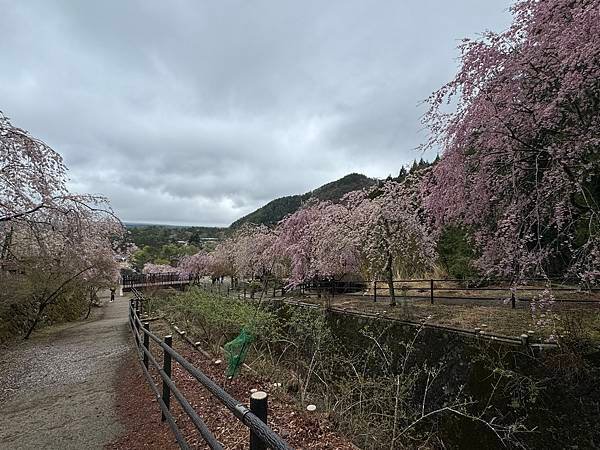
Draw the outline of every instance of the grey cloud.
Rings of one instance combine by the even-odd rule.
[[[218,2],[187,0],[164,2],[142,0],[90,2],[33,0],[26,2],[0,1],[0,108],[22,127],[48,142],[65,157],[74,189],[106,194],[124,220],[225,225],[274,197],[307,191],[352,171],[383,177],[421,155],[413,149],[425,139],[419,120],[425,109],[419,103],[455,73],[458,39],[488,29],[504,29],[509,23],[508,0],[412,1],[316,1],[226,0]]]

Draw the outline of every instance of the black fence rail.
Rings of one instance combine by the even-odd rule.
[[[302,294],[307,294],[323,292],[333,295],[349,294],[350,293],[362,292],[368,289],[369,283],[368,281],[358,280],[313,280],[313,281],[302,283],[294,287],[294,290],[298,291]]]
[[[262,450],[268,448],[284,450],[292,448],[267,425],[267,395],[263,392],[253,393],[250,400],[250,409],[234,398],[212,380],[173,349],[172,344],[172,336],[166,336],[162,339],[151,332],[149,322],[143,322],[140,318],[143,308],[144,300],[137,288],[132,288],[135,298],[130,301],[129,320],[137,348],[141,357],[142,367],[145,376],[156,398],[162,412],[162,420],[167,422],[181,449],[189,449],[188,444],[171,412],[171,397],[175,398],[204,440],[211,449],[222,449],[223,447],[206,425],[190,403],[178,389],[172,377],[173,362],[177,363],[193,377],[219,401],[229,409],[235,417],[248,427],[250,434],[248,447],[252,450]],[[162,365],[158,362],[156,357],[151,350],[151,341],[162,350]],[[149,371],[153,370],[159,375],[162,382],[162,389],[155,383]]]
[[[194,275],[187,275],[176,273],[153,273],[149,274],[122,275],[120,282],[123,290],[130,290],[133,288],[140,288],[152,286],[168,285],[184,285],[194,283],[198,281],[198,277]]]
[[[593,294],[600,292],[600,288],[574,285],[570,286],[557,282],[553,285],[545,286],[538,285],[544,280],[527,280],[531,284],[511,285],[508,280],[496,280],[483,282],[474,280],[440,279],[408,279],[406,280],[393,280],[394,295],[397,300],[406,300],[415,301],[428,300],[432,305],[437,301],[485,302],[496,303],[500,301],[508,304],[514,309],[519,302],[526,303],[534,301],[536,296],[547,290],[556,295],[555,301],[559,303],[590,304],[600,304],[600,297]],[[384,280],[362,281],[364,280],[344,281],[321,280],[299,284],[288,290],[288,293],[294,293],[304,297],[315,297],[343,295],[358,295],[362,298],[368,298],[374,302],[390,298],[389,282]],[[589,298],[580,298],[585,296]]]
[[[522,280],[522,284],[514,285],[511,280],[493,279],[480,280],[448,279],[402,279],[393,281],[395,296],[397,300],[428,301],[433,305],[437,300],[449,304],[476,302],[480,304],[503,302],[515,310],[518,304],[524,304],[535,300],[537,296],[547,289],[554,293],[556,303],[573,304],[600,304],[600,287],[579,285],[576,280],[564,280],[532,279]],[[389,283],[384,280],[339,280],[321,279],[290,286],[281,281],[269,280],[266,289],[260,280],[250,281],[236,281],[234,285],[220,279],[213,279],[211,283],[195,275],[186,276],[170,273],[127,276],[122,277],[123,290],[153,286],[183,286],[196,284],[212,292],[244,298],[253,298],[257,295],[262,297],[266,294],[273,297],[295,295],[311,297],[354,295],[369,299],[375,302],[390,297]]]
[[[600,292],[600,288],[576,286],[570,286],[557,282],[553,287],[551,283],[541,287],[539,283],[548,280],[528,280],[530,284],[513,285],[507,280],[500,280],[488,281],[489,285],[480,285],[483,283],[472,280],[440,279],[418,279],[416,280],[396,280],[392,282],[394,288],[395,296],[400,299],[404,297],[413,300],[426,299],[432,304],[437,300],[448,300],[493,302],[504,301],[515,309],[518,302],[529,302],[534,301],[536,296],[547,290],[553,293],[558,293],[563,296],[568,293],[572,297],[583,294],[590,295],[590,298],[563,298],[557,297],[555,301],[561,303],[593,303],[600,304],[600,298],[591,298],[592,293]],[[371,283],[372,298],[376,302],[380,297],[390,297],[389,282],[376,280]],[[478,295],[478,293],[487,293],[488,295]]]
[[[245,281],[238,280],[232,285],[228,279],[214,279],[212,280],[198,277],[191,280],[189,283],[194,285],[204,290],[204,291],[227,296],[233,296],[239,298],[248,298],[253,299],[257,296],[262,297],[268,295],[273,297],[282,296],[290,292],[283,283],[270,280],[266,287],[261,282]]]

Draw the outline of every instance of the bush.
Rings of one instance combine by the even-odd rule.
[[[186,330],[189,330],[201,337],[206,343],[217,348],[233,338],[244,328],[254,336],[256,342],[260,343],[268,340],[277,333],[278,325],[278,319],[274,314],[261,307],[238,299],[222,296],[216,293],[207,292],[197,287],[193,287],[183,293],[169,293],[157,294],[152,297],[150,307],[153,311],[156,308],[160,309],[168,319],[179,324],[184,324]]]
[[[37,312],[36,304],[27,291],[22,291],[17,287],[10,286],[0,294],[0,343],[22,336],[27,332]],[[72,289],[59,296],[56,301],[46,308],[37,328],[53,324],[77,320],[83,317],[87,311],[88,303],[84,292],[79,289]]]
[[[448,226],[443,231],[438,242],[437,248],[440,262],[446,270],[448,274],[451,278],[463,279],[470,278],[477,276],[477,272],[473,266],[473,262],[476,256],[469,233],[467,229],[459,226]]]

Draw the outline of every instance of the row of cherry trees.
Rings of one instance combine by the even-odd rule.
[[[487,32],[477,41],[465,40],[461,46],[461,63],[456,78],[429,97],[430,108],[423,120],[432,132],[426,147],[443,148],[443,156],[434,166],[400,182],[388,181],[373,189],[349,194],[339,203],[324,202],[308,204],[271,229],[263,226],[243,229],[209,253],[200,253],[182,261],[181,270],[190,273],[237,277],[274,276],[287,279],[292,284],[319,278],[337,279],[351,273],[391,280],[396,275],[414,276],[430,271],[436,260],[436,242],[446,228],[459,225],[470,232],[468,237],[475,250],[475,265],[481,276],[509,278],[516,282],[529,277],[569,276],[593,284],[600,276],[600,0],[522,0],[513,7],[514,21],[508,30],[499,34]],[[456,111],[448,113],[446,103],[455,103]]]
[[[0,286],[0,304],[2,320],[22,321],[13,328],[24,330],[27,338],[50,309],[59,302],[67,304],[81,302],[83,296],[91,303],[99,289],[114,285],[118,276],[118,265],[115,259],[116,244],[123,235],[123,227],[111,210],[107,200],[100,196],[73,194],[67,188],[67,170],[60,155],[44,143],[13,125],[7,117],[0,112]]]
[[[436,259],[435,242],[425,216],[420,213],[418,180],[411,178],[402,183],[388,181],[371,190],[352,192],[336,204],[328,201],[310,203],[284,219],[276,227],[258,226],[246,226],[221,243],[210,253],[202,252],[182,259],[177,269],[147,265],[146,272],[166,272],[177,270],[186,275],[206,275],[216,278],[227,276],[236,279],[279,279],[290,285],[294,285],[313,280],[341,280],[344,276],[383,277],[390,281],[392,301],[394,296],[392,279],[398,274],[413,275],[422,275],[432,269]]]

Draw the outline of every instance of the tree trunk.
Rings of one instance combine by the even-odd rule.
[[[63,288],[79,276],[84,273],[93,268],[93,266],[88,266],[78,272],[73,276],[64,281],[57,289],[45,298],[38,308],[38,311],[32,325],[26,334],[24,339],[28,339],[38,322],[44,309],[54,301],[57,297]]]
[[[87,320],[89,317],[91,313],[92,307],[92,301],[91,298],[88,305],[88,309],[86,314],[84,318],[84,320]]]
[[[9,231],[6,235],[0,256],[0,259],[6,259],[8,256],[10,249],[11,242],[12,238],[13,230],[12,225]]]
[[[393,263],[391,254],[388,254],[388,258],[386,270],[387,279],[390,297],[390,306],[396,306],[396,302],[394,285],[393,280]]]
[[[335,293],[335,278],[331,278],[333,279],[329,282],[329,287],[325,289],[326,291],[326,295],[327,309],[329,310],[332,306]]]
[[[88,310],[84,320],[87,320],[89,317],[92,309],[94,296],[93,293],[93,289],[90,288],[89,293],[89,299]]]
[[[41,303],[39,307],[35,317],[32,323],[25,336],[24,335],[24,340],[27,340],[30,336],[32,332],[33,332],[39,321],[43,312],[47,305],[47,303]]]

